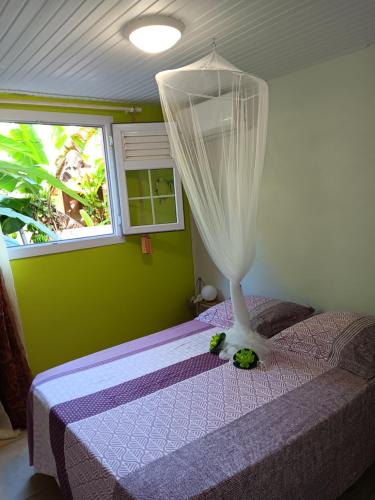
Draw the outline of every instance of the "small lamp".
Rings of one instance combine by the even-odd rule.
[[[201,293],[202,299],[208,302],[214,301],[216,299],[217,295],[217,290],[214,286],[210,285],[206,285],[202,288]]]

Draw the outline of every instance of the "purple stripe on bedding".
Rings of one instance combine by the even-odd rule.
[[[52,408],[49,417],[51,446],[55,459],[59,483],[64,495],[68,498],[72,498],[67,472],[65,466],[64,443],[65,428],[69,424],[98,414],[135,400],[165,388],[192,377],[220,366],[227,362],[210,353],[204,353],[140,377],[86,396],[62,403]]]
[[[197,320],[193,320],[165,330],[130,341],[124,343],[80,358],[63,364],[45,371],[35,377],[32,387],[35,387],[50,380],[97,366],[147,350],[170,342],[182,338],[213,328],[214,326]]]
[[[36,376],[33,381],[27,402],[27,423],[28,433],[29,463],[33,466],[33,451],[34,447],[33,428],[33,399],[32,392],[34,388],[41,384],[57,378],[98,366],[162,345],[213,328],[213,326],[196,320],[192,320],[168,329],[103,350],[64,364],[48,370]]]

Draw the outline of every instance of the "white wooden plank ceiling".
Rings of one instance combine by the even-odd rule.
[[[57,95],[88,97],[137,102],[159,100],[153,76],[156,72],[187,64],[206,54],[210,49],[212,37],[216,37],[217,51],[238,67],[268,79],[354,51],[375,42],[375,0],[0,0],[0,89]],[[162,13],[180,18],[187,25],[182,40],[171,50],[159,55],[147,55],[139,51],[121,36],[120,28],[128,21],[140,15]]]

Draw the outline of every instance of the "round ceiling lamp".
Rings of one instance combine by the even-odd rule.
[[[152,16],[146,16],[135,19],[124,26],[123,33],[134,46],[145,52],[155,54],[168,50],[180,40],[184,27],[182,22],[168,16],[154,15]]]

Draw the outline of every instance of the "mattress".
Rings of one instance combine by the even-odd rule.
[[[71,362],[38,375],[33,382],[28,405],[30,459],[36,471],[56,478],[65,497],[77,499],[203,499],[334,499],[356,480],[375,458],[375,384],[334,366],[326,361],[289,351],[273,350],[268,362],[250,370],[242,370],[207,352],[210,337],[219,331],[217,327],[194,320],[178,326]]]

